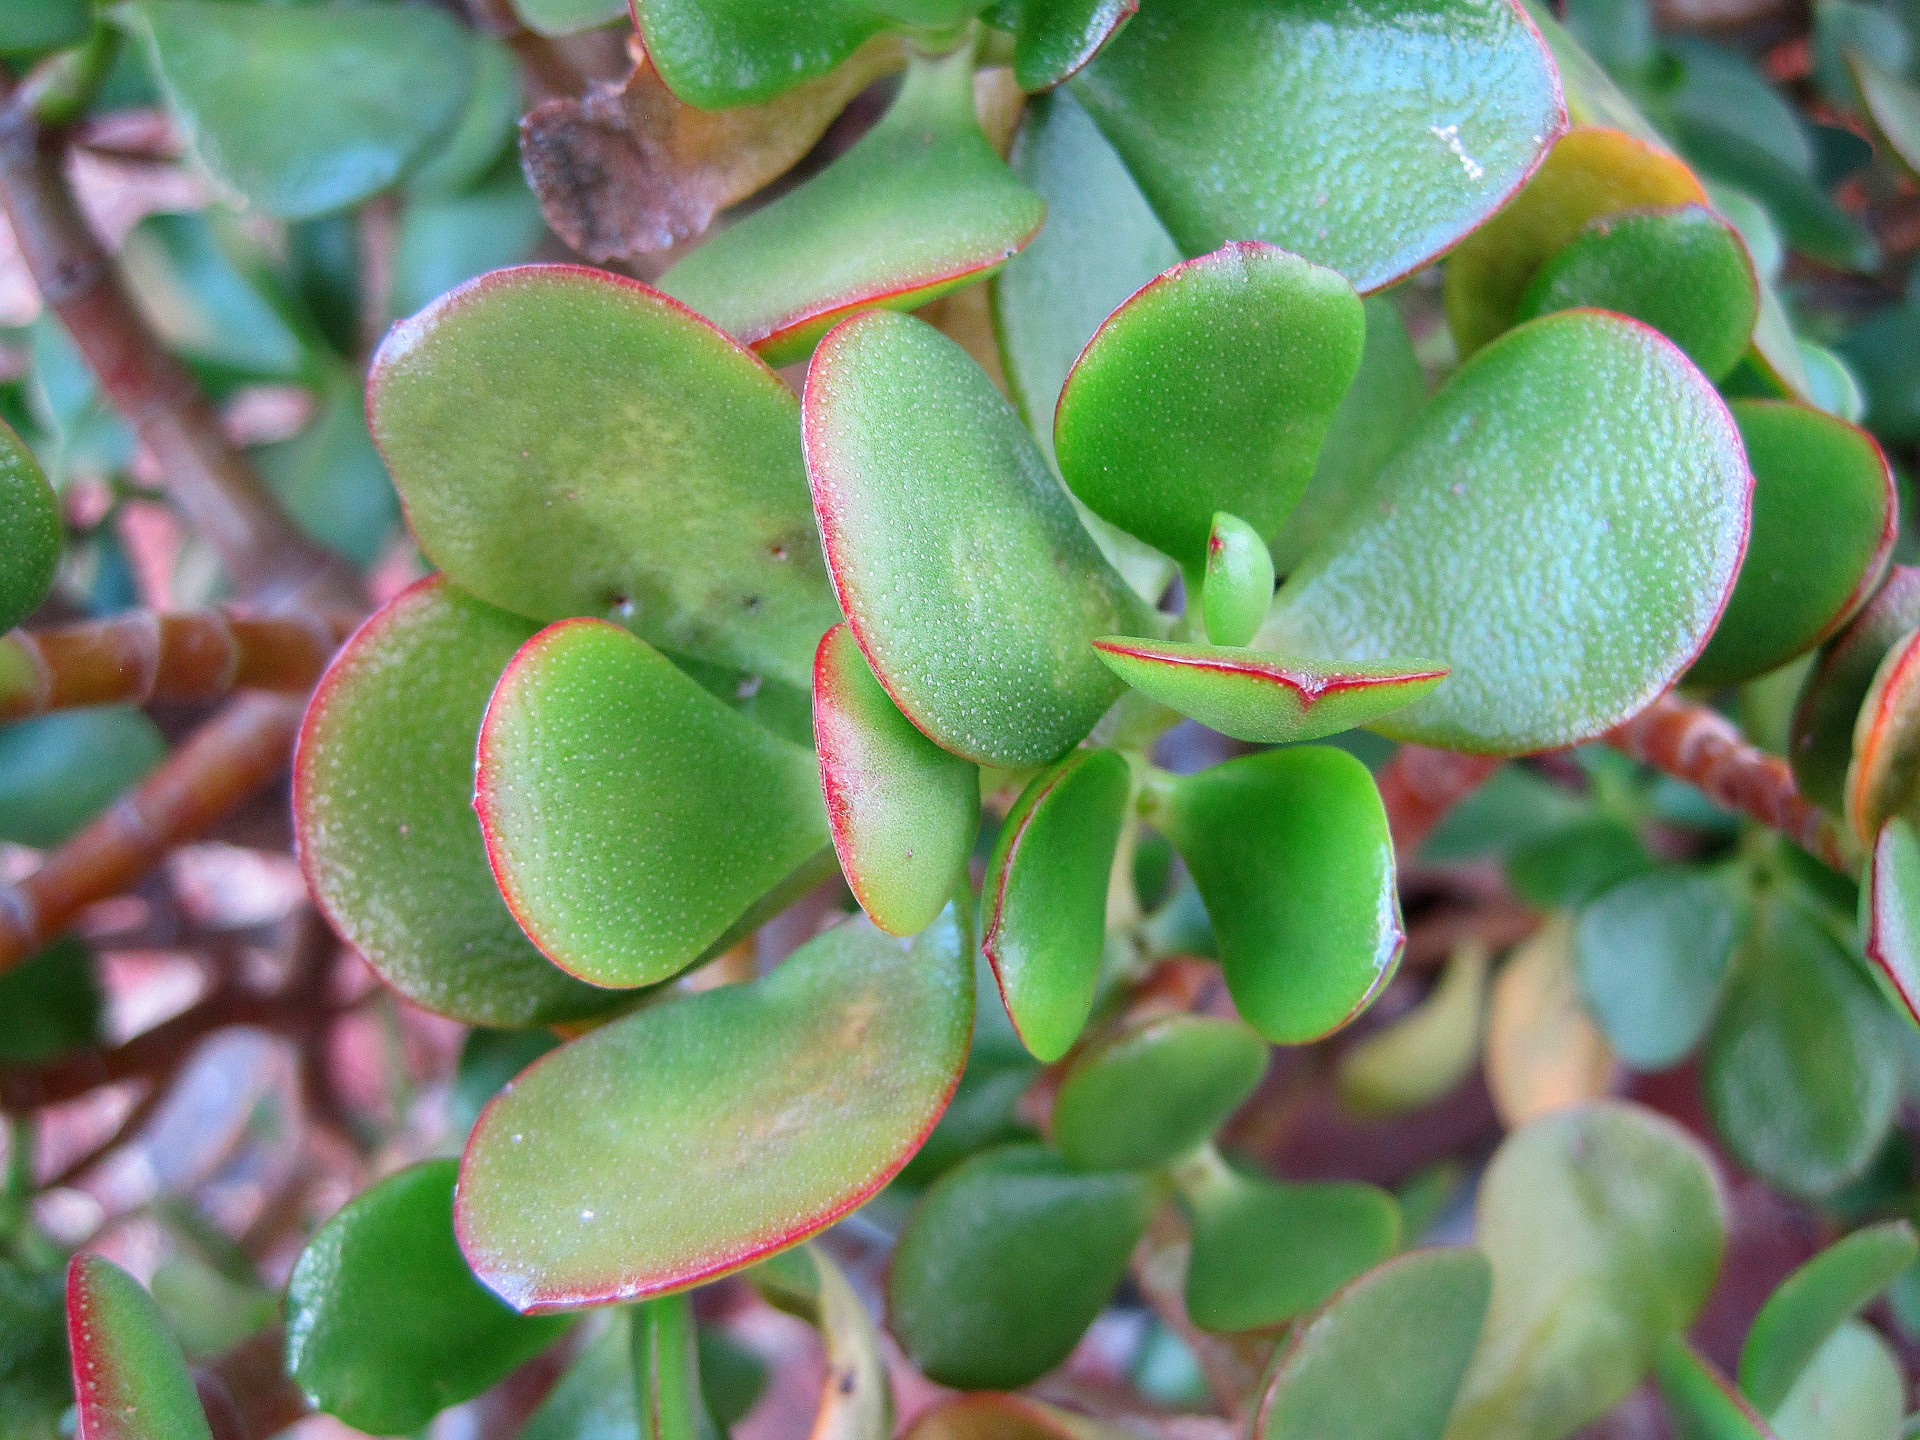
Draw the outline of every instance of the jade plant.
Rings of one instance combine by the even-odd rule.
[[[0,628],[0,913],[0,1440],[265,1440],[318,1411],[353,1433],[530,1440],[891,1439],[1547,1440],[1657,1434],[1748,1440],[1900,1440],[1920,1327],[1920,1164],[1908,1121],[1920,1035],[1920,565],[1899,504],[1919,430],[1920,42],[1901,8],[1835,0],[1711,36],[1619,0],[632,0],[265,4],[246,0],[8,0],[0,45]]]

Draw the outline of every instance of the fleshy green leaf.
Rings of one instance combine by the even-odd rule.
[[[915,933],[933,921],[962,880],[979,825],[980,803],[978,767],[937,747],[911,725],[876,680],[845,624],[831,629],[821,642],[815,666],[813,708],[814,732],[830,829],[841,867],[862,907],[880,928],[898,936]]]
[[[807,462],[829,565],[847,620],[881,683],[917,728],[948,750],[986,764],[1024,766],[1050,761],[1083,738],[1121,690],[1087,643],[1098,635],[1135,629],[1147,621],[1139,603],[1103,558],[1013,410],[958,344],[910,317],[874,311],[843,323],[819,347],[809,373],[804,409]]]
[[[768,4],[763,0],[633,0],[632,9],[646,49],[662,78],[678,97],[701,108],[718,109],[760,102],[833,69],[888,24],[874,5],[832,0],[799,8]]]
[[[661,287],[779,365],[803,359],[835,321],[874,305],[909,310],[987,274],[1023,247],[1043,223],[1045,204],[1009,170],[979,128],[974,112],[972,53],[964,49],[949,58],[913,62],[904,88],[881,123],[815,179],[728,227],[680,261],[661,279]]]
[[[1901,1434],[1906,1386],[1899,1362],[1884,1339],[1863,1323],[1851,1320],[1840,1327],[1814,1357],[1772,1419],[1778,1440],[1891,1440]]]
[[[331,1218],[302,1252],[289,1281],[287,1304],[287,1361],[290,1374],[317,1407],[373,1435],[399,1435],[416,1431],[442,1410],[480,1393],[559,1337],[568,1320],[519,1316],[475,1279],[456,1244],[452,1220],[457,1163],[450,1159],[414,1165],[367,1189]]]
[[[1920,626],[1920,569],[1897,565],[1868,604],[1824,647],[1806,677],[1794,712],[1788,752],[1797,786],[1810,800],[1835,813],[1844,810],[1847,770],[1851,759],[1855,727],[1880,664],[1890,649]]]
[[[119,257],[137,305],[168,345],[194,362],[201,371],[219,381],[248,380],[313,381],[316,364],[290,316],[292,308],[268,270],[258,246],[249,244],[223,216],[204,213],[150,215],[128,234]]]
[[[1340,1055],[1336,1075],[1339,1097],[1347,1109],[1364,1116],[1386,1116],[1416,1110],[1441,1100],[1470,1075],[1479,1056],[1486,1009],[1489,954],[1484,946],[1471,942],[1456,950],[1439,980],[1419,1006],[1360,1039]]]
[[[1733,421],[1710,385],[1670,342],[1625,317],[1584,310],[1544,317],[1512,332],[1464,366],[1422,414],[1376,480],[1375,503],[1353,513],[1291,574],[1257,643],[1282,653],[1355,660],[1421,655],[1452,667],[1445,685],[1375,727],[1396,738],[1496,754],[1553,748],[1600,734],[1652,701],[1694,659],[1725,604],[1746,541],[1752,481]],[[1567,571],[1570,555],[1580,556],[1578,579]]]
[[[1268,1048],[1257,1032],[1244,1023],[1210,1016],[1177,1013],[1152,1017],[1095,1041],[1074,1059],[1062,1078],[1052,1106],[1051,1138],[1069,1163],[1082,1170],[1154,1169],[1175,1163],[1204,1143],[1252,1095],[1267,1067]]]
[[[516,132],[521,113],[522,90],[519,64],[512,49],[495,37],[483,34],[474,36],[474,69],[465,109],[451,132],[408,175],[406,188],[411,202],[424,197],[452,197],[482,183],[488,172],[494,170]],[[569,4],[576,0],[550,0],[556,4]],[[607,4],[610,0],[585,0],[589,3]],[[402,313],[419,307],[405,306]]]
[[[1661,1343],[1690,1324],[1713,1285],[1725,1241],[1722,1203],[1712,1169],[1700,1148],[1673,1123],[1638,1107],[1604,1102],[1555,1112],[1514,1131],[1496,1154],[1479,1191],[1477,1234],[1495,1274],[1487,1325],[1447,1434],[1450,1440],[1558,1440],[1609,1409],[1640,1383]]]
[[[150,719],[133,707],[111,706],[58,711],[0,727],[0,840],[42,848],[58,845],[112,805],[121,794],[156,768],[167,755],[167,742]]]
[[[773,736],[721,704],[645,642],[605,620],[582,619],[551,625],[518,650],[495,689],[479,734],[473,800],[496,879],[513,915],[542,952],[573,974],[610,987],[643,986],[675,975],[724,939],[764,900],[815,880],[828,839],[816,765],[805,751]]]
[[[1566,121],[1556,74],[1541,38],[1518,7],[1503,0],[1405,4],[1379,0],[1309,0],[1277,6],[1261,0],[1163,0],[1146,8],[1073,83],[1077,94],[1112,141],[1184,251],[1198,255],[1234,238],[1270,241],[1344,273],[1363,292],[1381,287],[1439,254],[1487,217],[1521,183]]]
[[[511,0],[514,11],[529,28],[539,34],[549,36],[569,35],[607,23],[629,13],[624,0]]]
[[[1776,668],[1836,632],[1871,595],[1884,576],[1899,524],[1894,476],[1881,447],[1866,432],[1822,411],[1787,401],[1737,400],[1730,405],[1755,476],[1752,532],[1736,586],[1712,638],[1686,677],[1689,684],[1715,687],[1747,680]]]
[[[1920,90],[1899,75],[1890,73],[1860,51],[1849,51],[1844,59],[1875,132],[1910,174],[1920,174]]]
[[[1055,423],[1055,451],[1069,487],[1096,513],[1180,562],[1196,591],[1207,562],[1214,514],[1225,510],[1247,522],[1262,541],[1274,536],[1309,482],[1326,427],[1359,367],[1365,332],[1365,311],[1342,276],[1267,244],[1236,243],[1171,269],[1133,295],[1101,325],[1065,381]]]
[[[1615,129],[1581,124],[1561,137],[1526,187],[1490,221],[1470,235],[1446,258],[1444,294],[1450,326],[1463,356],[1472,354],[1516,322],[1525,294],[1542,267],[1576,241],[1592,221],[1629,210],[1707,204],[1701,184],[1683,162],[1655,142]]]
[[[1060,1059],[1078,1036],[1092,1010],[1103,948],[1108,887],[1121,825],[1133,789],[1128,759],[1113,749],[1081,749],[1032,779],[1007,815],[989,864],[983,910],[982,948],[993,967],[1008,1014],[1027,1049],[1044,1062]]]
[[[101,1256],[82,1252],[74,1256],[67,1271],[68,1338],[72,1354],[79,1440],[212,1440],[185,1357],[148,1293],[126,1272]]]
[[[1016,82],[1027,92],[1041,91],[1061,83],[1083,68],[1137,11],[1140,0],[1004,0],[989,13],[989,19],[1014,33],[1013,65]]]
[[[606,1327],[582,1350],[520,1432],[516,1440],[635,1440],[639,1423],[633,1381],[630,1322],[631,1311],[616,1310],[608,1314]]]
[[[1660,1393],[1681,1440],[1777,1440],[1772,1430],[1744,1396],[1682,1337],[1676,1334],[1664,1340],[1654,1355],[1653,1370]]]
[[[1252,1427],[1252,1440],[1439,1440],[1486,1317],[1492,1277],[1486,1259],[1472,1249],[1425,1249],[1385,1262],[1347,1286],[1290,1339],[1267,1378]]]
[[[300,856],[313,896],[337,930],[389,984],[423,1008],[473,1024],[524,1025],[589,1015],[619,999],[572,978],[547,961],[519,929],[494,884],[472,805],[475,739],[495,680],[536,626],[462,594],[438,576],[408,588],[363,625],[335,657],[308,706],[295,761],[294,812]]]
[[[837,619],[808,508],[792,395],[759,361],[698,317],[643,285],[572,266],[534,266],[494,272],[456,290],[388,334],[369,379],[370,421],[422,547],[456,584],[491,603],[539,621],[594,614],[618,619],[663,648],[807,687],[818,637]]]
[[[1898,816],[1884,823],[1876,837],[1861,898],[1860,931],[1864,953],[1895,1011],[1920,1028],[1920,839],[1910,821]]]
[[[1316,739],[1371,722],[1424,696],[1448,674],[1446,667],[1416,663],[1346,664],[1291,658],[1259,650],[1183,642],[1104,637],[1093,644],[1101,661],[1133,688],[1223,734],[1252,743],[1283,744]]]
[[[1207,547],[1202,604],[1206,635],[1215,646],[1245,646],[1257,631],[1271,603],[1275,581],[1273,561],[1264,538],[1244,521],[1223,511],[1214,515]]]
[[[12,629],[35,611],[53,583],[64,535],[55,494],[31,452],[4,420],[0,420],[0,533],[6,536],[4,555],[0,557],[0,631]]]
[[[988,1151],[948,1173],[926,1195],[901,1233],[888,1276],[889,1326],[918,1370],[941,1384],[967,1389],[1012,1389],[1036,1379],[1061,1362],[1110,1299],[1149,1220],[1157,1187],[1143,1174],[1075,1172],[1054,1153],[1036,1145]]]
[[[100,1043],[106,1001],[95,972],[92,952],[83,940],[71,935],[60,938],[0,974],[0,1063],[15,1065],[42,1064],[66,1052]]]
[[[1621,1060],[1637,1070],[1656,1071],[1675,1064],[1692,1051],[1707,1031],[1720,1002],[1733,954],[1749,920],[1741,876],[1707,870],[1670,867],[1633,877],[1607,890],[1580,912],[1575,931],[1574,958],[1583,1002]]]
[[[1856,1231],[1808,1260],[1776,1288],[1753,1321],[1740,1355],[1739,1374],[1741,1388],[1764,1412],[1779,1410],[1810,1362],[1841,1326],[1899,1276],[1920,1254],[1913,1226],[1904,1220],[1885,1222]]]
[[[1887,818],[1901,814],[1912,820],[1920,810],[1920,744],[1916,744],[1916,732],[1920,732],[1920,631],[1901,638],[1881,658],[1856,718],[1852,738],[1852,755],[1845,781],[1845,813],[1860,841],[1868,844]]]
[[[30,55],[78,43],[85,39],[92,20],[92,8],[88,0],[15,0],[0,19],[0,53]]]
[[[465,106],[474,66],[473,34],[445,12],[410,5],[337,8],[236,6],[195,0],[142,0],[130,9],[143,25],[158,78],[196,153],[216,177],[272,216],[294,220],[342,209],[387,188],[438,138],[453,129]]]
[[[1901,1069],[1893,1020],[1872,987],[1824,928],[1792,899],[1765,899],[1736,957],[1725,1000],[1703,1052],[1703,1091],[1717,1131],[1741,1164],[1777,1188],[1802,1196],[1828,1195],[1863,1173],[1892,1125]]]
[[[1757,274],[1742,241],[1729,224],[1702,206],[1638,212],[1598,218],[1536,273],[1519,302],[1515,317],[1519,322],[1558,310],[1590,306],[1629,315],[1667,334],[1711,379],[1723,379],[1748,349],[1758,317],[1759,301]]]
[[[537,1063],[489,1108],[467,1144],[456,1211],[463,1251],[483,1281],[520,1309],[555,1309],[641,1298],[729,1272],[815,1233],[857,1206],[897,1172],[933,1127],[960,1077],[973,1020],[973,979],[963,925],[952,909],[912,942],[898,942],[856,918],[820,935],[759,981],[670,998],[595,1031]]]

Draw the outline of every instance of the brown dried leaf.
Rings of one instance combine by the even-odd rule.
[[[872,42],[827,76],[788,91],[764,104],[709,111],[690,106],[672,95],[644,55],[621,86],[595,85],[585,97],[550,99],[531,110],[521,123],[521,150],[526,172],[550,226],[573,248],[598,263],[664,251],[704,233],[719,211],[756,193],[805,156],[852,97],[904,60],[898,41],[884,38]]]

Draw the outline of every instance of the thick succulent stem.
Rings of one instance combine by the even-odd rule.
[[[1503,761],[1498,758],[1403,744],[1376,777],[1397,851],[1403,861],[1411,859],[1452,809],[1487,781]]]

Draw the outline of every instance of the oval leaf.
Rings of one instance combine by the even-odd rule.
[[[331,662],[308,707],[295,757],[293,806],[299,855],[311,892],[330,922],[386,982],[423,1008],[472,1024],[526,1026],[592,1014],[616,999],[563,973],[528,942],[495,887],[472,804],[475,741],[489,696],[502,669],[537,627],[460,593],[439,576],[404,590],[358,630]]]
[[[1874,597],[1821,652],[1805,681],[1793,715],[1789,754],[1796,782],[1804,796],[1832,812],[1843,811],[1855,726],[1879,665],[1892,647],[1920,626],[1920,569],[1896,565]]]
[[[989,866],[981,947],[992,965],[1007,1012],[1027,1049],[1043,1062],[1059,1059],[1077,1038],[1092,1009],[1104,943],[1107,895],[1118,837],[1132,789],[1131,767],[1117,750],[1095,749],[1077,751],[1030,782],[1003,823]]]
[[[642,640],[606,621],[580,619],[549,626],[520,648],[489,701],[478,743],[474,803],[500,892],[529,937],[556,965],[600,985],[630,987],[666,980],[724,940],[756,907],[816,880],[828,838],[815,764],[804,750],[778,739],[721,704]]]
[[[1342,272],[1362,291],[1380,288],[1444,251],[1486,218],[1524,180],[1566,120],[1557,75],[1540,36],[1518,5],[1505,0],[1404,4],[1383,0],[1316,0],[1277,6],[1258,0],[1165,0],[1147,7],[1074,82],[1076,92],[1117,148],[1183,249],[1197,255],[1232,239],[1267,240]]]
[[[1379,794],[1363,764],[1344,752],[1321,746],[1250,755],[1174,781],[1162,816],[1156,821],[1184,856],[1210,917],[1230,992],[1241,1015],[1274,1043],[1298,1044],[1322,1037],[1357,1017],[1391,978],[1403,945],[1391,838]]]
[[[1896,1011],[1920,1028],[1920,839],[1910,821],[1896,817],[1882,826],[1874,846],[1861,899],[1860,930],[1864,952]]]
[[[992,22],[1014,31],[1014,76],[1021,88],[1029,92],[1044,90],[1063,82],[1084,67],[1108,40],[1136,13],[1140,0],[1004,0],[988,12]]]
[[[870,5],[828,0],[799,9],[768,5],[762,0],[631,0],[633,13],[648,55],[674,93],[690,104],[710,110],[761,102],[832,69],[888,24]]]
[[[1900,814],[1912,819],[1920,805],[1920,632],[1914,632],[1889,648],[1879,663],[1855,721],[1850,762],[1845,781],[1845,812],[1857,836],[1866,844],[1888,818]]]
[[[8,630],[24,621],[41,604],[54,580],[64,536],[56,495],[36,460],[11,426],[0,420],[0,533],[6,536],[5,556],[0,556],[0,631]]]
[[[900,713],[872,673],[844,623],[824,636],[816,659],[813,706],[815,741],[830,830],[841,867],[861,906],[881,929],[897,935],[913,934],[932,922],[962,880],[980,823],[978,767],[935,746]]]
[[[1625,317],[1579,310],[1533,320],[1474,357],[1423,412],[1375,482],[1376,503],[1353,512],[1289,577],[1258,643],[1282,653],[1360,660],[1423,655],[1452,667],[1446,685],[1375,727],[1397,739],[1486,753],[1512,753],[1565,746],[1602,733],[1651,702],[1696,657],[1726,602],[1746,544],[1752,482],[1735,425],[1716,393],[1671,342]],[[1570,554],[1582,556],[1577,583],[1565,571]]]
[[[857,918],[819,936],[760,981],[671,998],[595,1031],[535,1064],[485,1111],[466,1149],[455,1210],[462,1249],[483,1281],[521,1310],[556,1309],[643,1298],[729,1272],[817,1232],[864,1201],[904,1165],[942,1113],[964,1065],[973,1018],[973,977],[961,924],[951,910],[912,942],[896,942]]]
[[[1264,538],[1244,521],[1223,511],[1214,515],[1207,548],[1202,605],[1206,636],[1214,645],[1243,646],[1255,635],[1272,601],[1275,584],[1273,560]]]
[[[1121,690],[1088,647],[1094,636],[1133,629],[1147,617],[1078,520],[1071,502],[1007,403],[958,344],[912,318],[875,311],[844,322],[822,343],[810,368],[804,404],[807,463],[830,569],[847,621],[878,678],[913,724],[944,748],[984,764],[1014,767],[1048,762],[1083,738]]]
[[[1471,1074],[1480,1050],[1485,1015],[1489,956],[1485,947],[1473,941],[1456,950],[1440,978],[1419,1006],[1357,1041],[1340,1055],[1336,1075],[1339,1097],[1348,1110],[1364,1116],[1387,1116],[1419,1109],[1443,1099]]]
[[[837,619],[808,506],[791,393],[763,364],[706,322],[646,286],[576,266],[532,266],[494,272],[455,290],[391,332],[375,358],[367,395],[371,423],[421,546],[461,589],[539,621],[594,614],[618,619],[660,647],[807,686],[818,638]]]
[[[1580,1002],[1571,956],[1572,936],[1569,917],[1561,911],[1517,948],[1497,975],[1491,994],[1485,1050],[1485,1076],[1495,1111],[1506,1128],[1516,1128],[1533,1118],[1605,1096],[1614,1075],[1613,1056]]]
[[[67,1328],[72,1360],[79,1440],[213,1440],[184,1356],[151,1297],[129,1274],[101,1256],[84,1253],[74,1255],[67,1272]]]
[[[1906,1386],[1899,1361],[1881,1335],[1861,1322],[1850,1321],[1842,1325],[1812,1359],[1792,1391],[1772,1417],[1778,1440],[1887,1440],[1902,1433]]]

